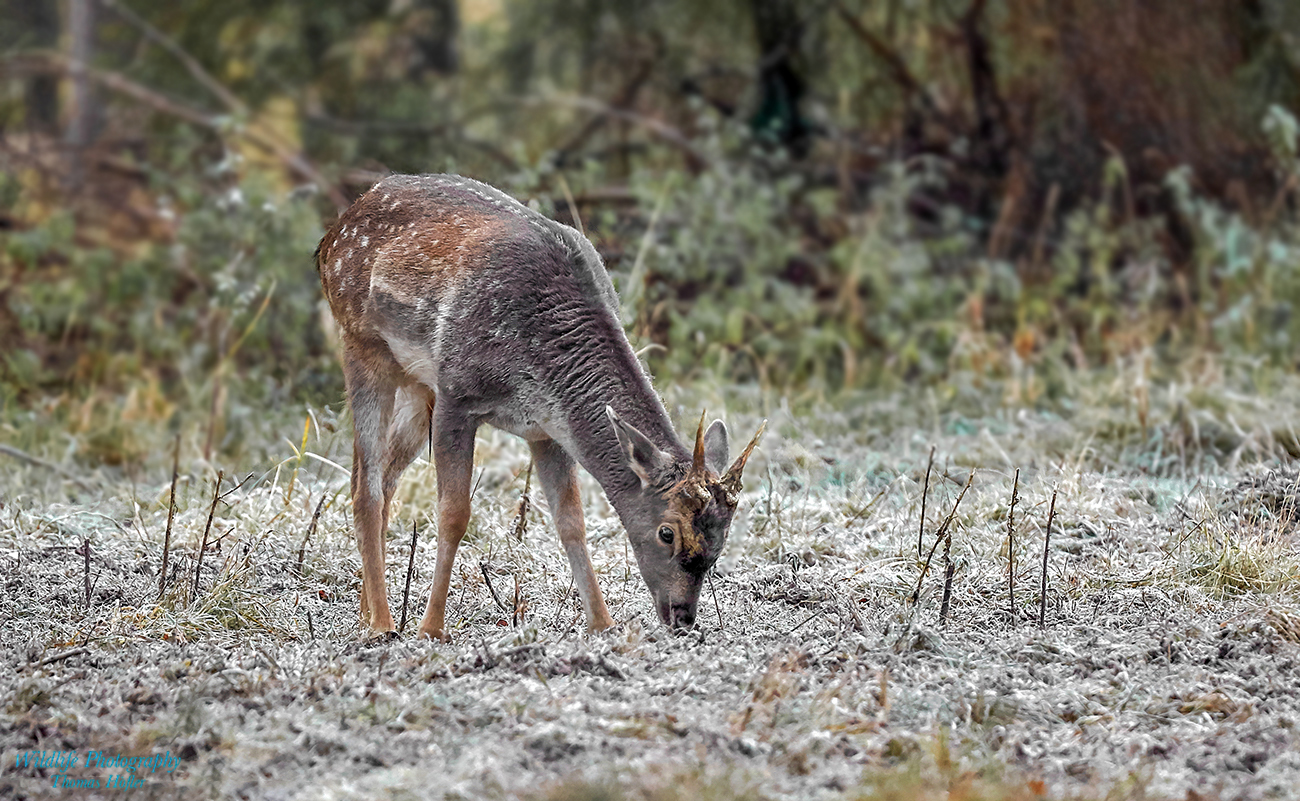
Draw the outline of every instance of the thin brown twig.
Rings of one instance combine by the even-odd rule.
[[[941,627],[946,627],[950,609],[951,593],[955,567],[951,559],[951,548],[953,537],[948,535],[945,539],[944,554],[944,561],[945,565],[943,589],[939,617]]]
[[[856,523],[865,519],[870,512],[873,511],[876,505],[889,491],[893,487],[897,480],[896,478],[876,493],[866,505],[856,513],[846,522],[845,527],[847,529],[851,527]]]
[[[91,606],[92,590],[90,575],[91,549],[91,542],[89,538],[84,538],[82,546],[82,553],[84,558],[83,579],[83,583],[86,609],[89,610]]]
[[[198,594],[201,570],[208,542],[209,536],[215,515],[215,510],[221,498],[220,488],[224,475],[223,471],[219,471],[214,487],[213,497],[201,542],[201,546],[197,558],[190,599],[192,603]]]
[[[59,654],[42,659],[30,666],[33,668],[42,667],[78,656],[87,654],[90,649],[83,647],[74,649]]]
[[[222,501],[243,487],[254,478],[255,473],[250,472],[245,478],[229,490],[224,493],[220,496]]]
[[[1008,563],[1009,585],[1009,610],[1011,626],[1015,626],[1017,622],[1017,615],[1015,599],[1015,573],[1014,550],[1014,513],[1018,498],[1018,485],[1020,469],[1016,468],[1013,481],[1013,490],[1008,513]]]
[[[715,611],[717,614],[719,621],[719,627],[720,629],[724,628],[724,622],[720,610],[720,606],[716,594],[716,589],[714,585],[713,573],[711,570],[708,575],[711,593],[715,606]]]
[[[924,483],[920,519],[918,527],[918,541],[917,546],[918,558],[921,557],[923,550],[923,541],[925,525],[928,494],[928,490],[936,446],[932,444],[929,455]]]
[[[520,578],[518,573],[514,573],[514,589],[513,608],[511,622],[512,628],[517,628],[523,624],[524,618],[527,608],[527,602],[523,599]]]
[[[922,584],[926,576],[934,554],[938,546],[949,534],[950,526],[961,502],[972,483],[976,470],[972,468],[967,481],[958,495],[950,512],[941,525],[938,531],[934,542],[925,560],[915,588],[910,600],[913,605],[917,602]]]
[[[302,568],[305,556],[305,550],[310,539],[317,527],[319,518],[329,497],[328,493],[323,493],[322,497],[315,508],[309,527],[297,552],[297,559],[295,572],[298,577],[302,577]]]
[[[509,611],[503,602],[499,598],[491,581],[488,569],[486,563],[480,559],[479,566],[483,577],[493,599],[498,608],[503,614]]]
[[[572,192],[566,179],[562,174],[558,174],[558,182],[573,221],[573,226],[577,229],[579,233],[585,236],[585,230]]]
[[[179,456],[181,440],[181,436],[178,432],[175,440],[173,469],[169,502],[168,517],[165,534],[161,565],[158,600],[161,602],[165,592],[169,559],[170,542],[176,507],[176,493],[179,469]]]
[[[412,536],[407,571],[404,584],[402,605],[398,629],[399,633],[404,632],[407,619],[410,589],[414,573],[416,548],[418,543],[418,529],[416,521],[412,520]]]
[[[1043,548],[1042,569],[1040,592],[1039,627],[1045,628],[1046,596],[1048,579],[1047,575],[1050,538],[1054,518],[1057,490],[1054,488],[1049,508],[1049,512]]]

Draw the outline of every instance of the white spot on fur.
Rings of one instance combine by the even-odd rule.
[[[442,354],[444,340],[461,287],[458,279],[464,274],[459,272],[443,273],[446,277],[440,293],[433,341],[432,356],[436,363],[440,363]]]
[[[368,247],[369,243],[369,236],[362,236],[360,239],[360,243],[363,248]]]

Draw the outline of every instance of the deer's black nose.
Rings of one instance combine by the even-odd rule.
[[[695,619],[695,609],[684,605],[673,605],[671,608],[671,624],[673,628],[686,629],[690,628],[694,625]]]

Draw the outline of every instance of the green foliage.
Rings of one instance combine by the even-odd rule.
[[[330,360],[317,315],[318,286],[311,254],[320,235],[319,219],[309,198],[277,193],[255,176],[219,189],[179,180],[158,193],[163,213],[177,220],[173,240],[121,252],[83,242],[71,215],[57,212],[38,224],[9,236],[4,243],[2,274],[10,276],[5,297],[22,346],[5,352],[0,378],[23,393],[80,386],[84,391],[102,385],[121,388],[150,375],[161,376],[196,391],[225,355],[258,376],[268,378],[279,393],[315,388],[337,393],[337,377],[319,372]],[[249,326],[264,301],[268,306],[257,326]],[[28,273],[39,275],[39,280],[24,280]]]

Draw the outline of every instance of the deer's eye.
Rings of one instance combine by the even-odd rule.
[[[665,525],[660,527],[657,532],[660,540],[665,544],[672,544],[674,537],[674,533],[671,527]]]

